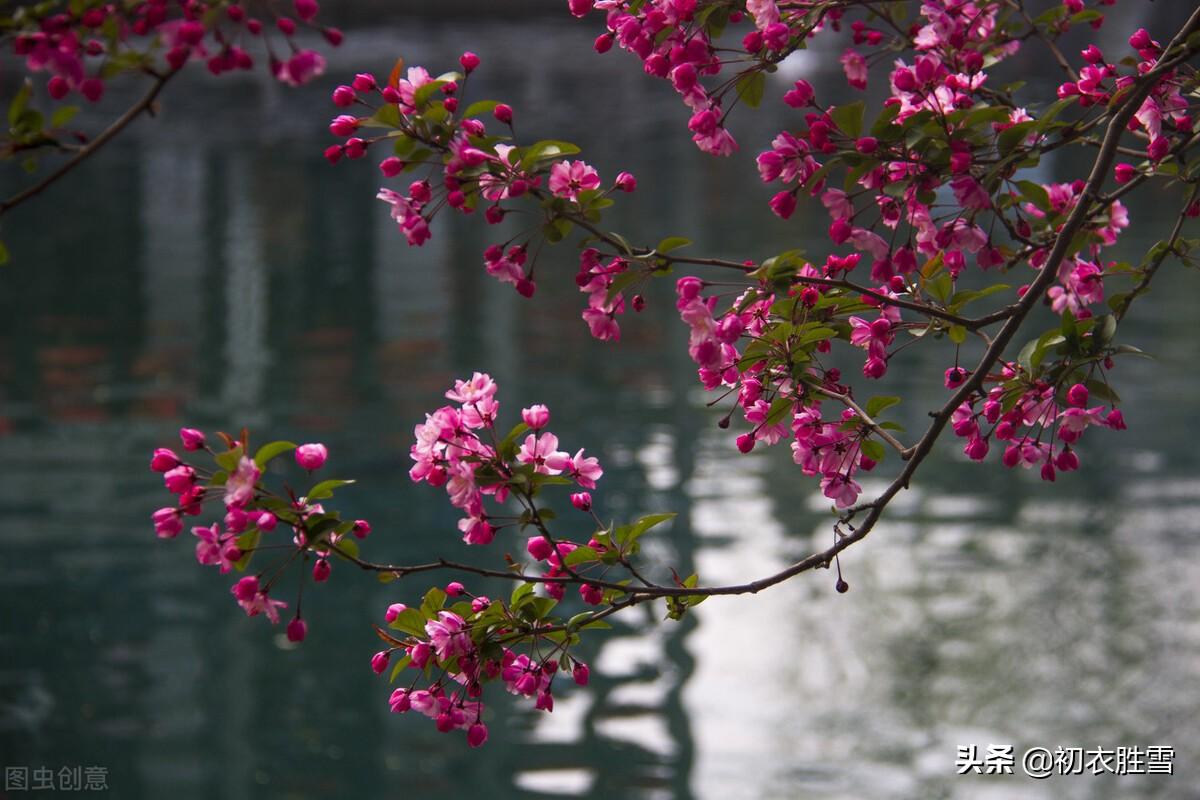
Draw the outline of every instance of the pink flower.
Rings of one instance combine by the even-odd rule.
[[[371,670],[377,674],[381,674],[387,667],[390,660],[390,651],[379,651],[372,656],[371,661]]]
[[[556,162],[551,169],[549,181],[549,189],[554,195],[576,201],[582,191],[596,189],[600,184],[600,178],[596,170],[581,160]]]
[[[834,473],[823,476],[821,483],[822,491],[825,496],[835,501],[836,507],[843,508],[852,506],[861,492],[861,487],[847,475],[840,473]]]
[[[520,448],[516,460],[526,464],[534,464],[536,472],[544,474],[555,475],[560,474],[569,458],[565,452],[557,451],[558,439],[556,435],[546,432],[537,437],[533,434],[529,434]],[[552,462],[559,466],[551,466]]]
[[[297,463],[303,468],[311,472],[321,467],[325,462],[328,456],[328,452],[326,446],[320,443],[311,443],[300,445],[295,452],[295,458]]]
[[[460,616],[448,611],[438,611],[438,619],[428,621],[424,626],[438,659],[444,661],[457,656],[466,655],[473,647],[469,636],[464,630],[465,622]]]
[[[226,506],[232,508],[244,508],[253,498],[256,484],[261,474],[254,461],[242,455],[237,467],[226,480],[224,501]]]

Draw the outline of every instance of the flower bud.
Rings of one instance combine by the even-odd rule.
[[[289,641],[297,643],[302,642],[306,636],[307,627],[305,621],[298,616],[290,621],[286,629],[286,636]]]
[[[471,748],[476,748],[481,746],[487,741],[488,735],[488,729],[482,722],[477,722],[468,728],[467,739],[468,743]]]
[[[313,580],[318,583],[325,582],[329,577],[331,573],[331,568],[327,558],[318,558],[315,563],[313,568],[312,575]]]
[[[396,603],[389,605],[385,613],[385,621],[389,624],[395,621],[395,620],[403,611],[407,610],[407,606],[402,603]]]
[[[585,686],[588,684],[590,672],[588,666],[581,662],[576,662],[572,674],[573,679],[576,684],[580,686]]]
[[[327,448],[322,443],[311,443],[300,445],[295,452],[295,458],[297,463],[303,468],[311,472],[312,471],[320,468],[325,462],[328,456]]]
[[[372,656],[371,661],[371,669],[377,674],[381,674],[387,667],[390,660],[390,651],[379,651]]]

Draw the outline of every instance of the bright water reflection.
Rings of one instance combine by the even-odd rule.
[[[1199,795],[1200,582],[1196,573],[1200,469],[1187,437],[1200,389],[1194,370],[1193,276],[1171,273],[1128,335],[1161,361],[1121,368],[1130,431],[1094,435],[1082,470],[1049,489],[1027,475],[966,465],[946,447],[875,533],[843,561],[853,591],[836,596],[830,574],[809,575],[755,597],[710,600],[682,624],[596,637],[594,690],[562,695],[552,716],[500,713],[489,746],[477,757],[435,733],[426,722],[387,714],[385,687],[366,670],[373,639],[366,622],[421,586],[381,587],[338,568],[332,589],[310,601],[311,644],[298,651],[232,606],[223,579],[190,563],[189,544],[155,542],[146,517],[162,498],[144,454],[185,422],[329,442],[339,472],[364,479],[346,498],[348,512],[373,519],[372,557],[411,562],[459,548],[449,507],[405,478],[410,428],[454,376],[486,368],[500,379],[506,408],[545,400],[566,443],[599,449],[608,472],[599,502],[614,517],[670,508],[682,514],[647,550],[655,559],[714,582],[750,580],[826,544],[830,534],[825,506],[779,452],[739,457],[698,394],[665,286],[650,294],[656,312],[628,322],[622,348],[589,340],[569,281],[542,280],[538,303],[526,304],[482,274],[480,226],[450,224],[422,250],[405,249],[373,196],[371,167],[330,169],[320,160],[322,88],[297,98],[249,81],[238,100],[202,81],[177,89],[162,118],[18,215],[4,233],[20,261],[5,274],[0,346],[4,619],[0,626],[0,738],[5,764],[106,764],[114,795],[122,798],[425,796],[454,791],[491,797],[838,798],[1184,798]],[[730,164],[703,158],[680,139],[681,113],[669,94],[618,59],[582,57],[558,71],[526,69],[579,51],[587,30],[539,24],[531,40],[489,30],[489,39],[440,28],[363,35],[357,55],[331,67],[335,78],[368,59],[383,67],[398,48],[413,62],[450,59],[469,40],[492,68],[481,79],[514,84],[523,127],[580,141],[606,175],[629,167],[642,185],[612,220],[636,239],[680,232],[707,253],[762,256],[824,226],[819,213],[785,224],[739,208],[767,199],[748,162],[785,118],[771,109],[745,121],[742,154]],[[954,778],[957,743],[1059,746],[1174,745],[1176,778]],[[889,380],[912,399],[902,420],[914,432],[942,394],[917,380],[938,364],[916,360]],[[85,216],[79,198],[112,197],[111,204]],[[595,107],[579,108],[572,99],[599,86]]]

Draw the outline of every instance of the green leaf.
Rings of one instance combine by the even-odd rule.
[[[1033,131],[1036,124],[1036,121],[1026,121],[1015,124],[1001,132],[997,138],[997,147],[1001,156],[1007,156],[1020,145],[1024,142],[1025,138]]]
[[[378,108],[374,114],[361,123],[362,127],[387,128],[394,129],[400,127],[401,121],[400,113],[396,105],[388,104],[384,104]]]
[[[1022,196],[1033,204],[1039,209],[1045,212],[1049,212],[1053,209],[1050,197],[1046,189],[1039,184],[1033,182],[1028,180],[1020,180],[1015,183],[1021,190]]]
[[[881,442],[873,439],[866,439],[861,442],[861,450],[864,455],[874,461],[879,462],[883,460],[886,454],[885,448]]]
[[[573,567],[581,563],[594,561],[598,560],[598,554],[593,548],[586,546],[582,546],[576,548],[566,555],[564,562],[566,566]]]
[[[565,156],[580,153],[580,148],[568,142],[553,140],[544,140],[535,143],[524,149],[521,160],[521,169],[528,170],[534,167],[539,161],[559,158]]]
[[[21,117],[28,105],[29,100],[32,94],[32,82],[27,78],[10,103],[8,111],[8,119],[10,126],[16,127]]]
[[[407,608],[398,614],[395,620],[389,623],[389,627],[411,635],[422,637],[425,635],[425,627],[426,618],[421,612],[413,608]]]
[[[463,118],[470,118],[480,116],[491,112],[501,103],[493,100],[482,100],[471,103],[462,114]]]
[[[685,247],[693,243],[689,239],[677,236],[673,236],[662,239],[655,248],[656,252],[661,254]]]
[[[243,452],[241,447],[237,446],[231,450],[214,455],[214,460],[224,469],[231,472],[237,469],[238,464]]]
[[[951,325],[948,331],[948,336],[953,343],[960,345],[966,341],[968,334],[967,329],[960,325]]]
[[[654,527],[677,516],[675,512],[661,513],[644,516],[631,525],[619,528],[616,537],[617,544],[622,547],[637,540],[642,535]]]
[[[259,468],[263,467],[274,458],[282,454],[296,449],[298,445],[292,442],[280,440],[266,444],[259,448],[254,457],[254,461]]]
[[[861,134],[865,109],[865,102],[860,100],[846,105],[835,107],[828,113],[838,127],[842,131],[849,137],[857,139]]]
[[[337,550],[354,559],[359,558],[360,552],[358,543],[354,538],[342,536],[334,546]]]
[[[354,480],[329,479],[321,482],[317,484],[307,493],[306,498],[308,502],[332,497],[335,489],[355,483]]]
[[[756,70],[740,77],[736,84],[738,97],[749,107],[756,108],[760,106],[765,92],[766,78],[762,71]]]
[[[69,124],[80,110],[80,107],[68,105],[59,107],[51,116],[50,125],[51,128],[62,128]]]
[[[423,599],[421,607],[421,612],[427,620],[435,617],[437,612],[443,608],[447,595],[443,590],[437,587],[433,587],[428,590]]]
[[[398,676],[411,662],[411,656],[406,654],[397,660],[391,671],[389,681],[394,683]]]
[[[510,609],[514,610],[518,609],[525,600],[532,595],[534,588],[534,583],[526,582],[518,585],[512,592],[509,605]]]
[[[870,417],[874,418],[887,409],[901,402],[901,398],[894,396],[877,396],[869,399],[864,409]]]

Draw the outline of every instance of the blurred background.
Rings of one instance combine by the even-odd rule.
[[[336,563],[331,582],[305,594],[309,639],[296,649],[262,619],[246,619],[228,596],[229,577],[195,564],[189,534],[159,542],[148,517],[167,497],[147,458],[183,425],[329,444],[331,474],[361,481],[338,495],[341,510],[373,521],[364,556],[399,563],[481,556],[461,543],[445,495],[407,479],[412,428],[455,379],[480,369],[496,376],[508,415],[533,402],[549,403],[564,448],[596,451],[607,471],[596,500],[603,516],[679,511],[646,545],[647,558],[713,584],[758,578],[830,542],[828,503],[779,447],[741,457],[698,386],[668,283],[650,290],[646,313],[625,315],[620,346],[592,341],[581,319],[572,248],[549,250],[531,302],[484,274],[481,250],[511,234],[469,220],[440,217],[426,246],[410,250],[373,194],[381,183],[376,160],[327,165],[329,90],[365,68],[386,75],[397,55],[441,73],[467,48],[483,57],[469,96],[510,102],[521,137],[575,140],[607,181],[626,168],[640,181],[605,220],[635,243],[686,235],[700,254],[759,259],[796,245],[821,253],[827,214],[810,201],[787,223],[771,216],[752,158],[797,117],[777,99],[795,77],[806,76],[826,100],[846,91],[833,49],[807,51],[783,66],[759,112],[734,114],[741,152],[726,161],[701,155],[686,138],[686,112],[666,83],[645,77],[628,54],[591,52],[599,20],[574,21],[558,1],[495,4],[346,2],[324,11],[348,36],[314,86],[289,91],[259,73],[214,79],[194,68],[167,89],[159,118],[143,120],[77,172],[4,220],[13,262],[0,273],[0,655],[0,753],[5,766],[106,766],[112,797],[271,798],[426,797],[447,792],[502,798],[1194,798],[1200,795],[1200,560],[1200,466],[1193,434],[1200,396],[1195,318],[1197,277],[1171,262],[1119,335],[1158,358],[1121,362],[1115,374],[1130,430],[1087,435],[1080,470],[1046,486],[1033,474],[968,463],[947,439],[870,538],[842,559],[851,592],[838,596],[831,573],[808,574],[756,597],[710,599],[679,624],[659,623],[661,604],[585,641],[593,687],[561,692],[552,715],[527,710],[493,687],[490,742],[478,752],[419,717],[388,713],[389,686],[368,668],[378,644],[370,627],[390,602],[414,602],[431,582],[421,577],[385,586]],[[955,776],[957,745],[1175,747],[1174,777]],[[878,392],[905,395],[897,414],[913,439],[942,400],[946,352],[907,350]],[[1097,39],[1115,53],[1136,22],[1164,40],[1189,3],[1120,3]],[[1163,197],[1151,190],[1130,201],[1132,226],[1114,257],[1137,259],[1168,225]],[[1012,68],[1036,85],[1029,96],[1053,96],[1054,68],[1023,54]],[[1073,180],[1081,164],[1065,156],[1044,159],[1036,180]],[[91,129],[139,94],[111,90]],[[11,167],[0,172],[5,196],[29,179]],[[521,552],[521,538],[508,531],[492,552]],[[896,464],[886,461],[867,492],[880,488]]]

